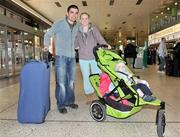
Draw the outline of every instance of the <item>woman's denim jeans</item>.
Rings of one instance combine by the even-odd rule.
[[[80,59],[79,61],[80,67],[82,74],[83,78],[83,82],[84,90],[85,94],[91,94],[95,91],[94,90],[89,80],[89,75],[92,74],[99,73],[101,72],[97,65],[97,62],[94,60],[84,60]]]
[[[57,102],[58,109],[65,108],[63,107],[67,106],[71,104],[74,104],[75,98],[74,94],[74,90],[75,72],[75,66],[76,68],[75,58],[73,58],[62,56],[56,56],[55,65],[55,72],[56,84],[55,95]]]

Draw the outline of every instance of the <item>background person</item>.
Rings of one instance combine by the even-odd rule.
[[[165,42],[167,40],[163,37],[161,40],[161,41],[158,48],[158,52],[160,60],[160,63],[158,72],[164,73],[165,67],[165,58],[167,55],[167,50]]]
[[[134,46],[128,39],[127,44],[125,47],[124,52],[124,57],[128,67],[131,71],[133,70],[132,68],[133,64],[132,66],[133,60],[134,59],[135,59],[137,55],[136,46]]]

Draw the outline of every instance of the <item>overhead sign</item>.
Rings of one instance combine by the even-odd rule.
[[[148,39],[149,45],[158,43],[160,42],[162,37],[165,37],[167,41],[168,40],[171,40],[180,38],[180,23],[175,25],[160,31],[155,33],[148,36]]]

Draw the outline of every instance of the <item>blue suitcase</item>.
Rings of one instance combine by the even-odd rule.
[[[50,68],[48,64],[44,62],[38,61],[33,61],[31,62],[26,64],[22,69],[20,76],[20,89],[17,114],[18,121],[21,123],[43,123],[47,114],[50,109],[50,92],[49,94],[50,88]]]

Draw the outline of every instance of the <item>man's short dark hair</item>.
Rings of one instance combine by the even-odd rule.
[[[75,5],[71,5],[67,8],[67,12],[69,12],[71,8],[77,9],[79,12],[79,10],[78,6]]]
[[[165,40],[165,37],[162,37],[161,39],[162,41]]]

